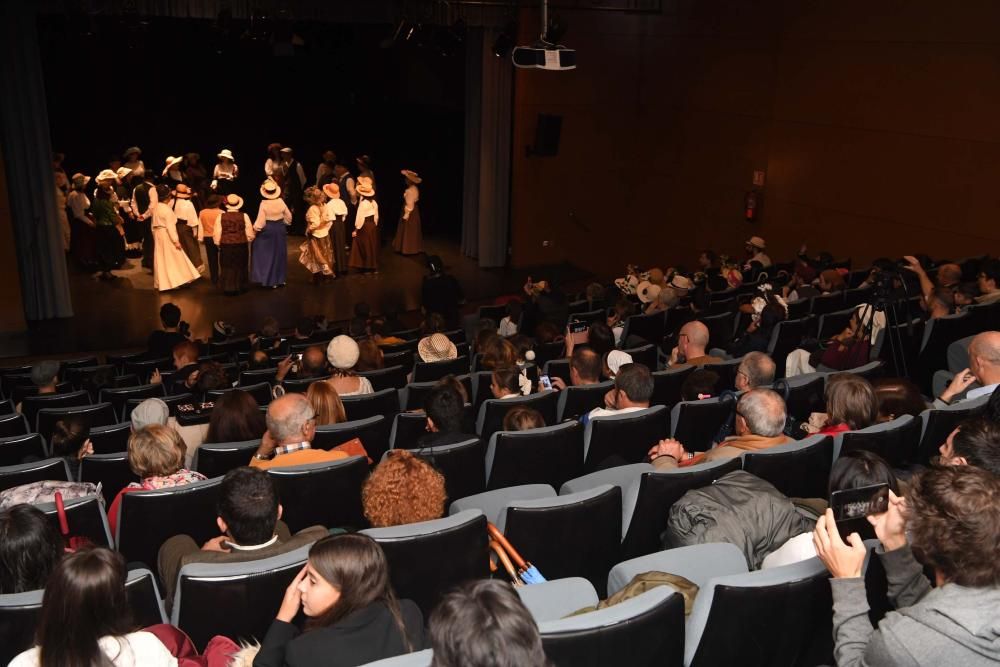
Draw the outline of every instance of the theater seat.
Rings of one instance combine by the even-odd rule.
[[[573,421],[522,431],[502,431],[492,434],[486,452],[487,489],[493,489],[526,484],[548,484],[555,488],[582,472],[584,451],[584,428],[577,422]]]
[[[624,463],[638,463],[646,460],[650,449],[669,434],[669,412],[665,406],[653,406],[653,407],[625,413],[591,418],[587,423],[584,435],[584,471],[594,471],[611,457]]]
[[[116,415],[126,419],[123,414],[126,403],[129,399],[143,399],[154,397],[163,398],[164,394],[164,388],[162,384],[148,384],[131,387],[113,388],[102,388],[98,398],[100,402],[111,402]]]
[[[252,457],[260,445],[260,439],[240,442],[222,443],[204,443],[195,450],[192,468],[208,478],[221,477],[234,468],[248,465]]]
[[[64,501],[64,507],[71,536],[87,538],[94,546],[113,548],[113,543],[104,506],[104,499],[96,495],[91,495]],[[59,522],[57,510],[55,503],[39,503],[34,506],[45,513],[53,527],[59,530]]]
[[[27,396],[22,400],[21,412],[31,426],[35,426],[39,410],[46,408],[59,408],[79,406],[87,406],[92,402],[88,392],[84,391],[77,391],[69,393],[50,394]]]
[[[785,401],[787,414],[800,421],[806,421],[812,412],[825,412],[825,384],[828,373],[816,372],[793,376],[774,382],[773,389],[783,397]]]
[[[66,462],[60,458],[51,458],[36,462],[0,467],[0,491],[37,481],[70,481],[70,474]]]
[[[371,459],[378,461],[389,448],[389,418],[381,415],[364,419],[317,427],[312,444],[314,448],[330,449],[345,443],[354,438],[359,438]]]
[[[613,382],[608,381],[591,385],[577,386],[568,386],[563,390],[559,392],[558,409],[558,421],[563,421],[569,419],[576,419],[594,409],[605,405],[605,395],[614,387]]]
[[[95,426],[90,429],[89,437],[95,454],[126,452],[131,434],[131,421],[104,426]]]
[[[354,421],[380,415],[391,420],[394,415],[400,411],[400,404],[398,390],[391,388],[377,391],[371,394],[365,394],[350,396],[343,396],[342,400],[348,420]]]
[[[267,471],[275,483],[283,510],[282,517],[293,533],[311,526],[320,525],[329,528],[359,529],[367,525],[362,512],[361,489],[370,472],[367,460],[359,455],[348,458],[327,462],[272,468]]]
[[[893,468],[904,468],[907,462],[914,458],[917,452],[916,448],[920,440],[922,421],[909,415],[903,415],[890,422],[879,423],[862,429],[835,434],[834,439],[834,459],[847,453],[861,449],[873,452],[885,459]]]
[[[0,438],[0,466],[10,466],[46,459],[46,451],[45,442],[38,434],[33,433],[24,435],[17,435]]]
[[[643,473],[655,471],[655,467],[648,463],[637,463],[609,468],[575,478],[564,483],[559,489],[559,495],[575,493],[606,484],[620,487],[624,492],[629,486],[640,478]]]
[[[0,437],[8,437],[28,434],[30,431],[26,418],[20,414],[8,414],[0,416]]]
[[[792,498],[826,498],[829,478],[833,457],[833,437],[825,435],[814,435],[802,440],[757,451],[743,453],[743,470],[769,482],[783,494]]]
[[[725,396],[694,401],[683,401],[673,406],[670,417],[671,429],[671,436],[683,443],[687,451],[700,452],[709,450],[714,445],[714,440],[720,429],[728,420],[735,410],[736,400],[730,393]]]
[[[547,390],[538,393],[506,399],[489,399],[483,402],[479,410],[476,425],[476,432],[484,441],[488,441],[492,434],[502,429],[502,420],[509,410],[515,407],[529,407],[539,411],[542,415],[546,425],[551,425],[557,423],[558,392]]]
[[[468,374],[470,370],[470,359],[466,356],[460,356],[454,359],[432,362],[418,362],[414,364],[413,371],[413,382],[425,382],[436,381],[448,375],[461,375]]]
[[[939,455],[939,448],[945,441],[952,431],[963,421],[983,414],[991,396],[986,395],[975,399],[959,402],[940,409],[931,409],[925,410],[920,414],[921,426],[920,441],[913,462],[919,465],[927,465],[930,459]]]
[[[130,469],[127,452],[90,455],[81,460],[79,469],[80,481],[101,484],[101,491],[108,509],[120,490],[133,482],[140,482],[139,477]]]
[[[89,427],[108,426],[119,423],[111,403],[99,403],[97,404],[67,407],[49,408],[48,407],[38,410],[37,415],[36,431],[49,442],[56,423],[61,420],[80,420]]]
[[[481,440],[476,437],[463,442],[417,449],[412,452],[427,461],[441,472],[445,479],[446,494],[449,500],[455,500],[483,492],[486,488],[485,481],[484,461],[486,449]]]
[[[357,375],[368,378],[375,391],[390,388],[400,389],[406,386],[408,369],[401,365],[397,365],[393,366],[387,363],[385,368],[376,370],[361,372]]]

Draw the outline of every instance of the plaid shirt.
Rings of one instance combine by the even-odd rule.
[[[275,447],[274,454],[274,458],[281,455],[303,450],[311,449],[311,446],[309,442],[301,442],[299,443],[292,443],[284,445],[279,445]]]

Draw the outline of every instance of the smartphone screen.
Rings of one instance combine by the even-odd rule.
[[[852,532],[859,532],[864,538],[864,528],[871,525],[866,521],[868,516],[884,513],[888,508],[888,494],[889,488],[887,483],[882,483],[862,487],[837,491],[833,492],[830,497],[830,506],[833,512],[841,537],[845,539]]]
[[[548,390],[552,390],[552,384],[549,376],[545,375],[541,375],[539,378],[539,382],[543,389]]]

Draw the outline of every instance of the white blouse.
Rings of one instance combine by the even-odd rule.
[[[192,202],[188,199],[174,198],[173,210],[177,218],[186,221],[188,227],[194,228],[198,228],[200,224],[199,216]]]
[[[91,202],[85,193],[79,190],[75,190],[70,192],[67,198],[67,203],[72,213],[74,219],[86,219],[85,212],[90,208]]]
[[[239,171],[237,164],[233,162],[234,163],[217,163],[213,171],[213,179],[234,180],[238,177]]]
[[[119,637],[105,636],[98,641],[102,651],[112,662],[115,667],[175,667],[179,664],[176,659],[153,633],[139,631]],[[18,655],[9,663],[9,667],[37,667],[40,663],[40,647],[34,647]]]
[[[268,220],[274,221],[283,220],[286,225],[290,224],[292,220],[292,214],[283,200],[279,198],[275,199],[266,199],[262,200],[254,224],[254,229],[258,231],[263,230]]]
[[[358,206],[355,224],[355,229],[360,229],[363,227],[365,219],[370,216],[374,216],[374,221],[377,226],[379,220],[378,215],[378,206],[374,199],[366,199],[361,200]]]
[[[333,221],[339,216],[344,216],[345,220],[348,213],[347,204],[340,198],[328,200],[324,206],[324,214],[328,220]]]
[[[151,226],[153,229],[160,228],[166,228],[171,235],[172,240],[176,238],[176,231],[175,226],[177,221],[177,217],[175,213],[169,205],[163,202],[159,202],[154,206]]]
[[[310,235],[316,238],[324,238],[328,236],[333,221],[325,216],[323,207],[316,205],[311,205],[307,211],[305,217],[307,224],[307,230]]]

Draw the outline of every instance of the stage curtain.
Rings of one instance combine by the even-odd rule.
[[[491,48],[499,31],[498,27],[468,31],[466,47],[466,112],[462,252],[468,256],[477,257],[480,267],[503,267],[507,261],[509,223],[511,152],[511,122],[513,67],[509,57],[497,58]]]
[[[38,45],[36,20],[32,3],[6,2],[0,12],[0,92],[0,134],[3,140],[10,209],[12,215],[25,314],[29,321],[73,316],[63,242],[56,211],[55,188],[51,157],[52,153],[42,67]]]

